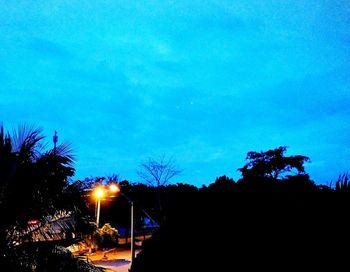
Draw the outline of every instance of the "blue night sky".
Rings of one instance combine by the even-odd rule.
[[[67,141],[72,144],[76,157],[76,180],[91,176],[103,176],[117,173],[124,179],[139,181],[136,171],[140,162],[150,156],[172,155],[184,174],[172,181],[191,183],[198,186],[211,183],[219,176],[225,174],[237,180],[240,176],[236,169],[243,166],[247,151],[261,151],[284,145],[289,147],[287,155],[308,155],[312,161],[306,168],[315,182],[325,184],[349,169],[350,147],[350,2],[333,0],[237,1],[233,0],[123,1],[112,0],[86,1],[69,0],[63,1],[0,0],[0,119],[6,128],[12,128],[24,123],[42,126],[49,143],[56,128],[60,142]]]

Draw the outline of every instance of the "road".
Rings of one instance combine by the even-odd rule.
[[[110,250],[102,251],[100,250],[93,253],[88,256],[89,260],[97,266],[100,266],[106,268],[108,272],[114,271],[115,272],[128,272],[130,267],[131,262],[131,258],[130,249],[126,248],[115,248]],[[136,255],[140,250],[136,249]]]

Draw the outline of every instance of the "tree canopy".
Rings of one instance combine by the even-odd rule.
[[[243,167],[238,169],[242,174],[242,178],[257,177],[272,178],[276,179],[280,178],[285,174],[293,174],[293,170],[297,171],[296,175],[305,174],[304,163],[306,162],[310,162],[310,158],[306,156],[299,155],[291,156],[286,156],[285,154],[287,150],[287,146],[280,146],[280,147],[270,150],[263,152],[248,152],[246,159],[248,161]]]

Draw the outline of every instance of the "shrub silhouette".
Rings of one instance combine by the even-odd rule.
[[[99,230],[98,228],[97,235],[98,243],[99,247],[106,248],[110,248],[116,246],[118,243],[118,239],[119,235],[117,229],[112,227],[109,223],[107,223],[105,224]]]

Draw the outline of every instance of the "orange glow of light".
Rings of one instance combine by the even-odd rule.
[[[104,198],[103,197],[105,193],[104,189],[100,187],[99,187],[97,188],[96,188],[94,192],[94,196],[98,199]]]
[[[120,188],[115,184],[113,184],[109,185],[109,187],[110,191],[116,193],[116,192],[120,192]]]

